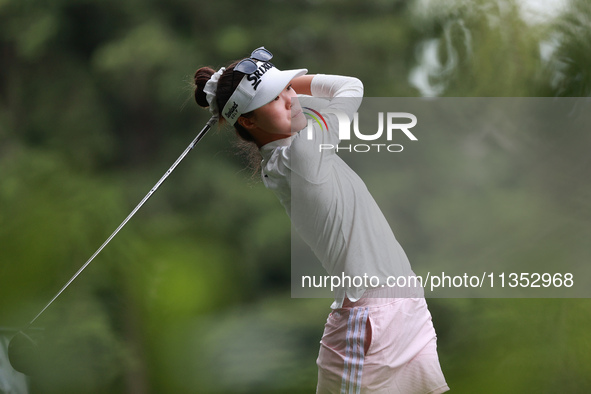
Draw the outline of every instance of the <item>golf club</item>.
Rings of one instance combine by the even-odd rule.
[[[212,116],[203,128],[197,135],[191,143],[166,172],[141,201],[107,239],[69,280],[33,319],[22,329],[16,333],[9,343],[8,354],[10,362],[15,370],[27,374],[31,374],[32,370],[27,370],[28,360],[23,360],[23,358],[32,358],[37,348],[37,343],[31,337],[25,333],[32,325],[45,311],[65,290],[82,272],[107,245],[127,223],[144,204],[154,193],[185,157],[212,127],[217,121],[217,116]]]

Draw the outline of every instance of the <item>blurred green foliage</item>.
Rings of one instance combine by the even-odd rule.
[[[311,73],[352,74],[364,81],[366,96],[589,96],[591,92],[591,8],[587,0],[573,0],[546,23],[532,23],[520,17],[519,3],[510,1],[285,0],[238,2],[103,0],[0,0],[0,326],[21,326],[27,323],[100,245],[171,164],[209,117],[191,99],[192,74],[200,65],[221,66],[263,44],[273,52],[279,68],[307,67]],[[31,380],[33,391],[46,393],[163,392],[190,393],[313,393],[316,376],[315,358],[330,300],[290,299],[290,224],[281,205],[247,170],[234,148],[232,132],[222,128],[208,135],[140,212],[37,323],[45,328],[42,374]],[[591,386],[590,300],[438,299],[429,301],[439,339],[440,359],[450,385],[457,393],[590,392]],[[457,194],[437,183],[437,170],[457,172],[457,186],[472,186],[479,170],[506,174],[506,163],[496,155],[511,148],[492,138],[480,139],[477,134],[451,136],[488,153],[481,169],[464,169],[435,150],[401,163],[400,211],[395,230],[412,261],[438,260],[451,248],[463,249],[467,259],[477,246],[481,224],[471,223],[438,240],[436,231],[462,212],[466,203],[476,210],[488,211],[493,200],[510,221],[525,211],[526,229],[544,225],[540,210],[557,208],[569,190],[577,191],[560,210],[581,230],[581,239],[589,239],[589,182],[568,178],[568,163],[546,163],[539,157],[522,158],[537,165],[530,178],[541,193],[525,195],[518,190],[478,190],[478,196]],[[588,143],[533,134],[517,142],[572,152],[589,147]],[[562,246],[558,243],[540,245],[539,259],[551,259]],[[557,174],[570,188],[544,182],[548,173]],[[589,249],[577,250],[582,265],[589,263]],[[419,171],[419,183],[407,174]],[[431,200],[415,197],[433,192]],[[421,165],[431,159],[436,166]]]

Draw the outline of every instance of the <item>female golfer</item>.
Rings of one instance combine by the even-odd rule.
[[[271,53],[262,47],[252,52],[251,56],[217,71],[207,67],[201,68],[195,74],[195,98],[198,104],[232,125],[240,137],[260,153],[261,172],[264,185],[275,193],[287,211],[297,232],[312,249],[329,275],[341,277],[370,276],[379,278],[379,283],[360,286],[348,283],[335,290],[335,299],[320,343],[317,393],[440,393],[448,390],[438,359],[435,333],[421,287],[416,285],[403,288],[386,286],[388,276],[414,277],[407,258],[377,205],[360,178],[335,152],[339,139],[339,122],[352,118],[362,101],[363,86],[357,78],[329,75],[306,75],[307,69],[280,71],[270,63]],[[322,122],[308,124],[302,107],[320,111]]]

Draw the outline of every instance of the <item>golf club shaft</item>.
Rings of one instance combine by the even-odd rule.
[[[68,281],[51,300],[28,324],[23,330],[28,329],[39,317],[62,293],[81,273],[117,234],[153,194],[185,157],[217,121],[217,116],[212,116],[208,122],[191,143],[161,178],[141,201],[99,248],[95,252],[86,262]]]

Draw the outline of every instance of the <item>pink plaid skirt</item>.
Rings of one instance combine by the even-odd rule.
[[[367,291],[363,298],[354,303],[347,300],[341,309],[334,310],[328,317],[321,343],[318,359],[318,379],[317,394],[347,394],[351,393],[396,394],[442,393],[449,390],[439,363],[436,347],[436,336],[428,309],[424,298],[372,298],[372,291]]]

